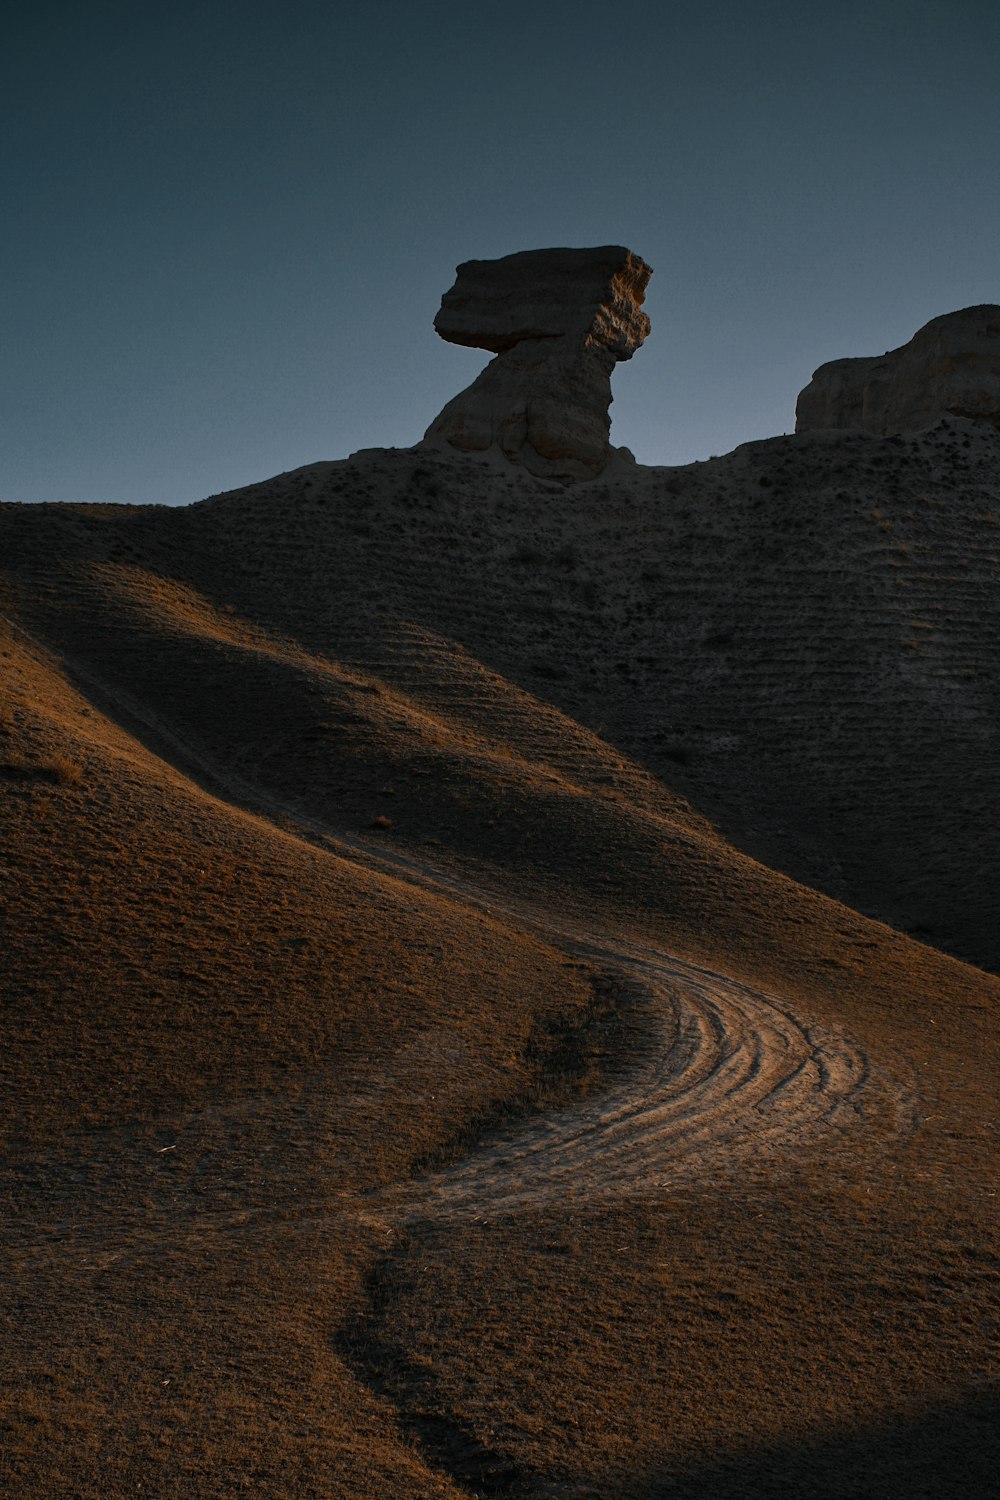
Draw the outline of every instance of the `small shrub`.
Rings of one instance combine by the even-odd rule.
[[[0,763],[0,774],[19,779],[47,779],[57,784],[66,786],[77,785],[82,779],[82,767],[67,756],[62,755],[50,757],[44,760],[32,761],[17,751],[7,755]]]
[[[42,769],[48,773],[59,785],[78,785],[82,779],[82,766],[65,755],[53,756],[43,764]]]

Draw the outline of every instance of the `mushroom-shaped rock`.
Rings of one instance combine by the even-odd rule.
[[[854,428],[884,436],[927,428],[949,415],[1000,423],[1000,305],[980,305],[937,317],[921,328],[908,343],[879,357],[841,359],[821,366],[797,399],[796,431]]]
[[[458,266],[456,284],[444,295],[434,326],[441,337],[453,343],[487,349],[497,356],[468,388],[450,401],[426,432],[423,443],[476,451],[496,449],[534,473],[567,481],[595,477],[610,458],[610,376],[616,362],[630,358],[649,332],[649,319],[640,309],[651,270],[640,258],[621,246],[589,249],[556,248],[523,252],[488,261],[470,261]]]

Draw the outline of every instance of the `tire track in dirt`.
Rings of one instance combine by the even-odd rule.
[[[535,1120],[522,1120],[446,1169],[367,1195],[378,1218],[480,1217],[620,1195],[653,1192],[711,1171],[786,1158],[839,1134],[862,1129],[868,1146],[913,1124],[911,1091],[873,1070],[866,1053],[840,1029],[807,1024],[782,1005],[721,974],[673,958],[661,951],[569,927],[552,914],[529,904],[500,900],[469,881],[405,853],[350,834],[331,835],[321,824],[215,766],[158,720],[65,656],[61,660],[99,702],[114,704],[125,728],[142,727],[147,747],[202,779],[205,789],[265,816],[293,814],[300,830],[341,854],[421,888],[521,926],[596,970],[613,971],[634,996],[641,1041],[595,1098]],[[21,628],[16,629],[41,651],[61,658]]]
[[[484,1217],[659,1190],[693,1177],[793,1157],[833,1136],[864,1129],[867,1143],[906,1127],[909,1111],[908,1091],[874,1075],[868,1056],[842,1030],[806,1024],[785,1008],[733,980],[649,950],[625,946],[579,954],[617,968],[630,987],[645,1025],[644,1039],[620,1079],[590,1101],[508,1129],[454,1165],[379,1195],[380,1207],[408,1219],[432,1217]]]

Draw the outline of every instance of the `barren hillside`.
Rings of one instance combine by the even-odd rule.
[[[893,1496],[986,1494],[995,1471],[996,1201],[998,666],[1000,432],[957,418],[910,437],[802,432],[680,470],[615,464],[571,488],[474,455],[375,449],[186,507],[0,506],[0,853],[4,859],[5,1321],[8,1367],[0,1464],[9,1494],[112,1496]]]

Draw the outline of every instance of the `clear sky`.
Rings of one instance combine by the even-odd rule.
[[[647,463],[682,463],[792,428],[795,396],[820,362],[897,346],[933,315],[1000,297],[1000,12],[997,0],[848,0],[820,7],[797,0],[631,0],[631,4],[409,0],[48,4],[38,0],[0,36],[2,231],[0,243],[0,499],[183,502],[365,446],[408,446],[489,357],[440,342],[431,322],[458,261],[549,245],[627,244],[655,268],[646,305],[654,328],[645,346],[615,373],[612,438]]]

